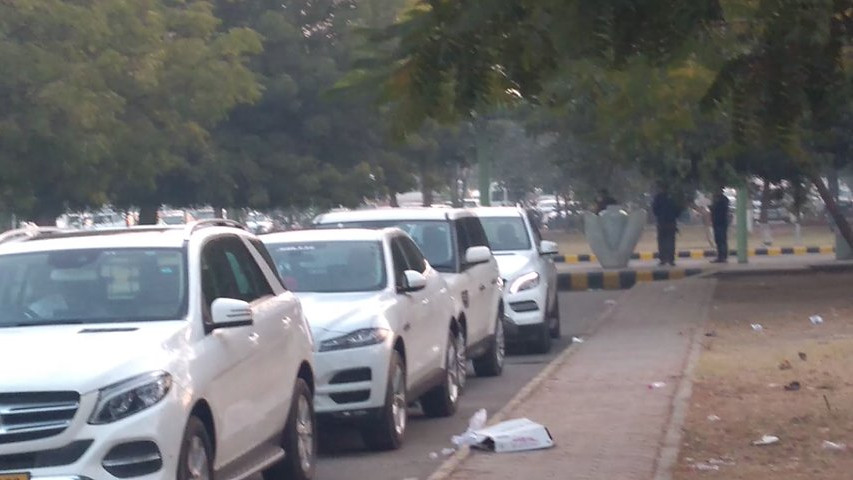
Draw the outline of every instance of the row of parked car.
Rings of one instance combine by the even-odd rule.
[[[501,375],[507,341],[525,343],[542,353],[560,333],[555,267],[550,257],[557,245],[541,239],[526,211],[514,208],[452,209],[421,208],[339,212],[318,216],[313,229],[257,236],[232,221],[210,219],[182,225],[92,231],[33,228],[0,234],[0,334],[5,360],[0,382],[0,480],[211,479],[245,479],[261,473],[265,479],[312,479],[316,461],[318,422],[344,422],[356,425],[369,449],[397,449],[405,438],[408,409],[416,404],[429,417],[453,416],[464,390],[470,361],[477,376]]]

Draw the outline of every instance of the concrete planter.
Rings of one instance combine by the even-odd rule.
[[[584,212],[584,219],[585,235],[589,245],[602,267],[607,268],[623,268],[627,266],[630,259],[642,234],[646,220],[647,212],[641,209],[628,213],[621,206],[613,205],[597,215],[591,212]]]

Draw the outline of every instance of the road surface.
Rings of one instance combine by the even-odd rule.
[[[320,432],[321,448],[316,480],[352,480],[356,479],[387,480],[425,479],[441,464],[443,457],[431,459],[429,454],[452,446],[450,442],[451,436],[463,432],[466,428],[468,420],[479,408],[486,408],[490,414],[497,412],[552,359],[568,346],[573,336],[586,336],[593,320],[602,314],[606,307],[605,300],[618,298],[619,292],[569,292],[560,294],[563,338],[555,342],[550,353],[546,355],[514,354],[508,357],[503,376],[496,378],[484,378],[470,377],[458,411],[454,417],[442,419],[425,419],[416,410],[412,411],[404,445],[397,451],[377,453],[366,451],[357,433],[353,431]]]

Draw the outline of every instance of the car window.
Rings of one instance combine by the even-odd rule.
[[[404,272],[410,268],[399,238],[393,238],[390,245],[392,254],[392,259],[394,266],[395,282],[395,286],[402,287],[403,283]]]
[[[252,238],[248,240],[258,252],[272,271],[274,275],[279,276],[279,272],[273,259],[269,251],[265,245],[262,241],[256,238]]]
[[[297,292],[312,292],[325,293],[371,291],[381,290],[387,285],[384,256],[381,241],[361,241],[339,240],[335,241],[286,242],[270,243],[269,247],[275,266],[287,289]]]
[[[540,232],[539,227],[539,223],[534,216],[533,212],[529,211],[526,213],[533,237],[536,245],[541,245],[543,239]]]
[[[452,223],[446,220],[380,220],[375,221],[362,221],[338,222],[315,225],[317,229],[351,228],[361,228],[378,229],[392,227],[400,228],[411,237],[434,269],[440,272],[456,272],[456,264],[457,252],[453,247],[452,230]]]
[[[272,289],[251,254],[237,237],[226,237],[213,240],[206,245],[202,254],[202,286],[205,302],[208,307],[218,298],[230,298],[242,300],[250,303],[265,296],[273,294]]]
[[[470,238],[467,229],[462,221],[454,222],[457,238],[457,251],[460,259],[465,259],[465,255],[468,249],[473,246]]]
[[[408,264],[412,270],[415,270],[422,273],[426,271],[426,261],[423,254],[414,242],[409,237],[399,237],[398,239],[408,261]]]
[[[61,250],[0,256],[0,327],[42,325],[61,323],[90,323],[176,320],[184,317],[186,312],[187,282],[184,250],[178,249],[111,248],[98,249]]]
[[[531,246],[525,222],[523,218],[519,216],[509,216],[505,217],[482,217],[481,221],[488,237],[492,250],[496,252],[507,251],[529,250]]]
[[[479,218],[475,217],[470,217],[462,219],[464,223],[472,246],[483,246],[490,247],[489,241]]]

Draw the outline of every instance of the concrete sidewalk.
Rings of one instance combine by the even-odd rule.
[[[512,411],[507,412],[506,418],[526,417],[548,426],[557,446],[548,450],[521,453],[499,454],[474,451],[447,477],[457,480],[491,479],[644,480],[669,478],[665,472],[677,451],[681,421],[689,394],[690,381],[685,375],[693,347],[707,316],[716,280],[694,278],[677,282],[657,282],[641,284],[621,295],[615,308],[602,319],[592,335],[581,344],[574,346],[571,355],[545,379],[538,389]],[[653,382],[666,382],[663,388],[649,388]]]

